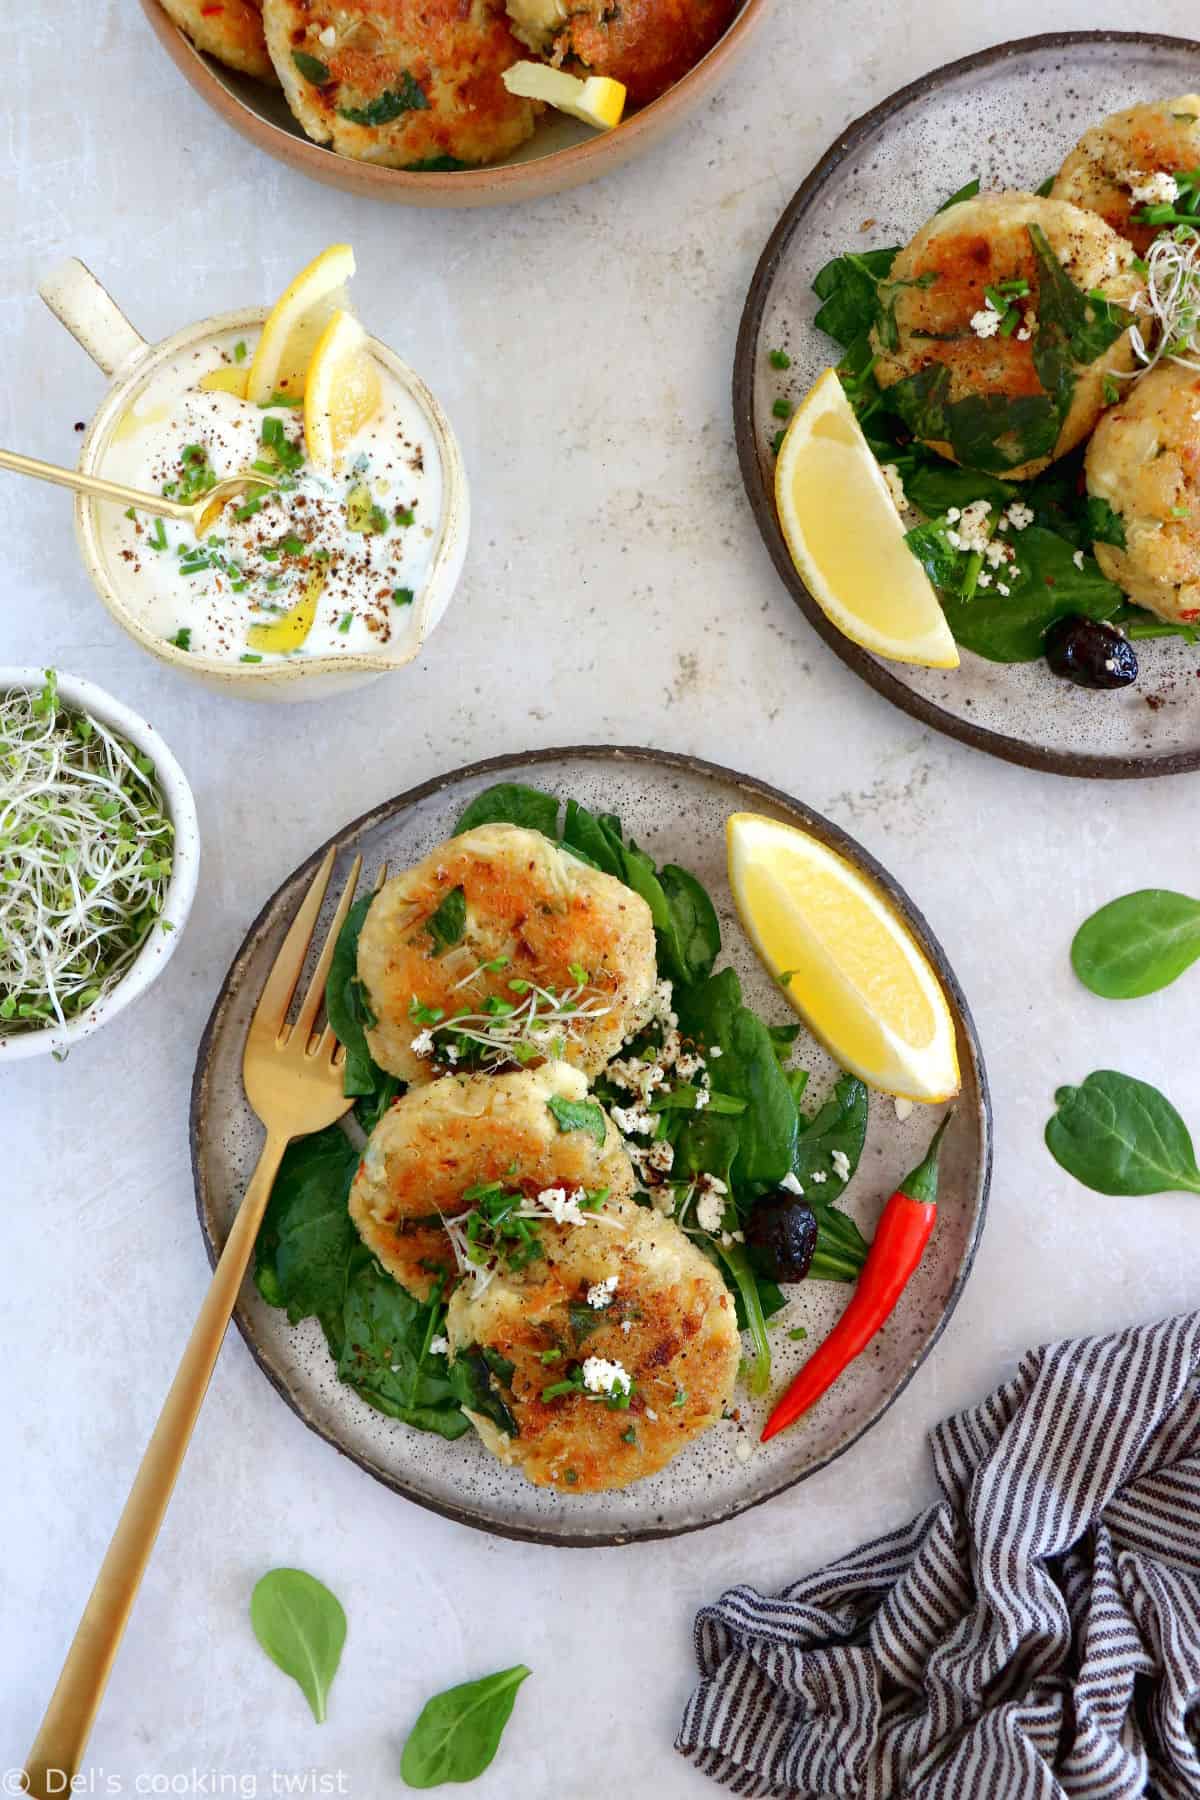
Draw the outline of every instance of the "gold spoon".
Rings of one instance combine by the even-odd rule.
[[[183,502],[144,492],[96,476],[88,475],[11,451],[0,450],[0,468],[50,482],[96,498],[106,500],[190,525],[197,539],[203,538],[230,502],[241,497],[250,489],[275,490],[278,484],[274,477],[253,473],[224,478],[193,502]]]

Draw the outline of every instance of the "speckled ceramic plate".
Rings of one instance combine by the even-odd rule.
[[[865,249],[906,242],[947,197],[975,175],[986,188],[1034,189],[1055,172],[1082,131],[1111,112],[1144,101],[1194,91],[1200,82],[1200,43],[1122,31],[1047,35],[999,46],[939,69],[892,96],[846,130],[807,178],[783,214],[760,260],[743,314],[735,364],[734,411],[740,462],[751,504],[778,571],[803,613],[840,658],[887,698],[923,721],[981,749],[1033,767],[1082,776],[1138,777],[1200,768],[1200,649],[1169,639],[1139,643],[1140,679],[1132,688],[1110,693],[1088,693],[1054,677],[1043,662],[1004,666],[965,652],[959,671],[925,670],[883,661],[849,642],[829,624],[795,572],[779,527],[773,499],[772,403],[782,395],[797,401],[838,351],[815,327],[811,280],[826,261],[849,248]],[[776,346],[788,350],[793,365],[785,375],[770,368],[767,352]]]
[[[723,826],[729,812],[748,808],[797,823],[840,851],[891,897],[939,971],[955,1017],[964,1088],[944,1151],[938,1227],[927,1255],[888,1327],[802,1426],[757,1448],[764,1408],[738,1397],[740,1420],[720,1423],[658,1474],[621,1492],[578,1496],[535,1488],[491,1458],[473,1434],[452,1445],[385,1418],[339,1382],[315,1321],[294,1329],[246,1283],[235,1317],[251,1352],[275,1388],[307,1425],[396,1492],[463,1523],[509,1536],[568,1546],[609,1545],[697,1530],[776,1495],[847,1449],[882,1415],[933,1346],[967,1278],[984,1217],[991,1158],[990,1110],[982,1056],[965,1000],[936,940],[905,894],[851,839],[802,804],[754,780],[708,764],[647,750],[571,749],[499,759],[450,774],[387,803],[336,835],[341,875],[355,852],[362,853],[368,883],[381,861],[401,869],[448,836],[465,803],[496,779],[522,780],[620,815],[628,831],[660,861],[675,860],[694,870],[711,892],[721,915],[726,955],[736,965],[750,1003],[781,1020],[792,1017],[739,930],[726,880]],[[200,1223],[213,1261],[259,1151],[263,1135],[243,1096],[240,1069],[248,1022],[285,930],[326,846],[322,847],[281,886],[255,921],[223,984],[199,1050],[192,1099],[192,1152]],[[920,1107],[902,1124],[890,1099],[873,1094],[867,1149],[843,1204],[871,1232],[885,1196],[920,1158],[931,1130],[930,1112]],[[811,1342],[825,1334],[845,1303],[844,1286],[815,1282],[799,1285],[773,1336],[776,1390],[802,1359],[804,1346],[789,1340],[786,1327],[804,1324]],[[812,1095],[822,1097],[835,1072],[828,1058],[802,1034],[798,1059],[813,1072]]]

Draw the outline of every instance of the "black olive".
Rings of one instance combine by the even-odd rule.
[[[1138,660],[1132,644],[1117,628],[1106,622],[1078,615],[1067,615],[1055,621],[1046,633],[1044,648],[1047,661],[1053,673],[1083,687],[1093,689],[1116,689],[1131,685],[1138,677]]]
[[[762,1275],[777,1282],[799,1282],[807,1275],[815,1251],[818,1229],[815,1215],[805,1200],[780,1187],[765,1195],[754,1204],[746,1220],[745,1233],[755,1266]]]

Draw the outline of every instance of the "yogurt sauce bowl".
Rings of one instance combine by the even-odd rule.
[[[289,473],[288,492],[264,495],[258,508],[232,507],[199,545],[188,528],[83,496],[75,502],[76,533],[86,568],[111,617],[150,654],[210,686],[259,700],[307,700],[350,690],[410,663],[443,615],[460,577],[469,531],[469,498],[463,460],[451,427],[424,382],[392,351],[373,337],[368,343],[381,379],[382,405],[327,476],[303,460],[300,410],[284,405],[260,410],[228,392],[202,390],[201,379],[250,357],[268,309],[255,308],[205,319],[152,346],[142,339],[90,271],[72,258],[40,283],[40,295],[114,383],[82,439],[79,469],[160,493],[166,483],[242,474],[252,467]]]

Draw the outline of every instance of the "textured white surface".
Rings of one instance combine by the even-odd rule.
[[[1127,9],[1029,1],[889,10],[852,0],[833,10],[789,0],[723,94],[666,149],[604,183],[512,213],[421,215],[348,200],[255,156],[208,114],[159,51],[130,0],[29,9],[10,47],[0,192],[0,442],[68,460],[103,383],[33,294],[39,274],[65,253],[80,253],[155,337],[197,315],[262,300],[326,241],[354,240],[362,315],[431,381],[462,436],[476,496],[476,535],[462,591],[419,665],[364,694],[286,712],[211,696],[159,669],[111,626],[77,568],[66,496],[2,479],[0,661],[50,661],[91,675],[160,725],[194,782],[207,849],[194,920],[161,984],[65,1065],[9,1068],[0,1087],[6,1321],[0,1387],[3,1549],[0,1572],[0,1766],[27,1748],[207,1277],[190,1191],[185,1117],[194,1048],[218,978],[260,902],[308,849],[348,816],[434,772],[491,752],[569,741],[650,741],[732,762],[794,791],[860,836],[923,906],[964,980],[991,1065],[999,1145],[991,1214],[973,1281],[934,1357],[866,1443],[792,1495],[700,1537],[624,1551],[558,1552],[486,1540],[402,1504],[313,1439],[278,1401],[235,1339],[227,1347],[92,1739],[93,1792],[267,1793],[310,1770],[364,1800],[399,1791],[399,1744],[429,1691],[520,1659],[535,1669],[480,1798],[704,1793],[670,1746],[692,1670],[693,1609],[732,1579],[773,1586],[907,1516],[932,1496],[923,1431],[1002,1377],[1029,1341],[1179,1310],[1200,1299],[1196,1199],[1102,1200],[1061,1177],[1039,1141],[1055,1085],[1109,1064],[1160,1082],[1200,1124],[1200,1075],[1192,1055],[1198,974],[1148,1002],[1108,1007],[1073,985],[1065,950],[1078,919],[1115,892],[1150,881],[1200,892],[1193,780],[1101,786],[1024,773],[924,733],[853,680],[812,635],[773,577],[743,499],[730,437],[728,378],[737,318],[758,251],[785,200],[843,123],[928,66],[1025,30],[1130,22]],[[274,1563],[299,1563],[334,1585],[350,1613],[350,1634],[327,1725],[314,1727],[296,1691],[260,1654],[245,1619],[253,1579]],[[1161,0],[1150,24],[1184,34],[1195,19],[1182,0]]]

